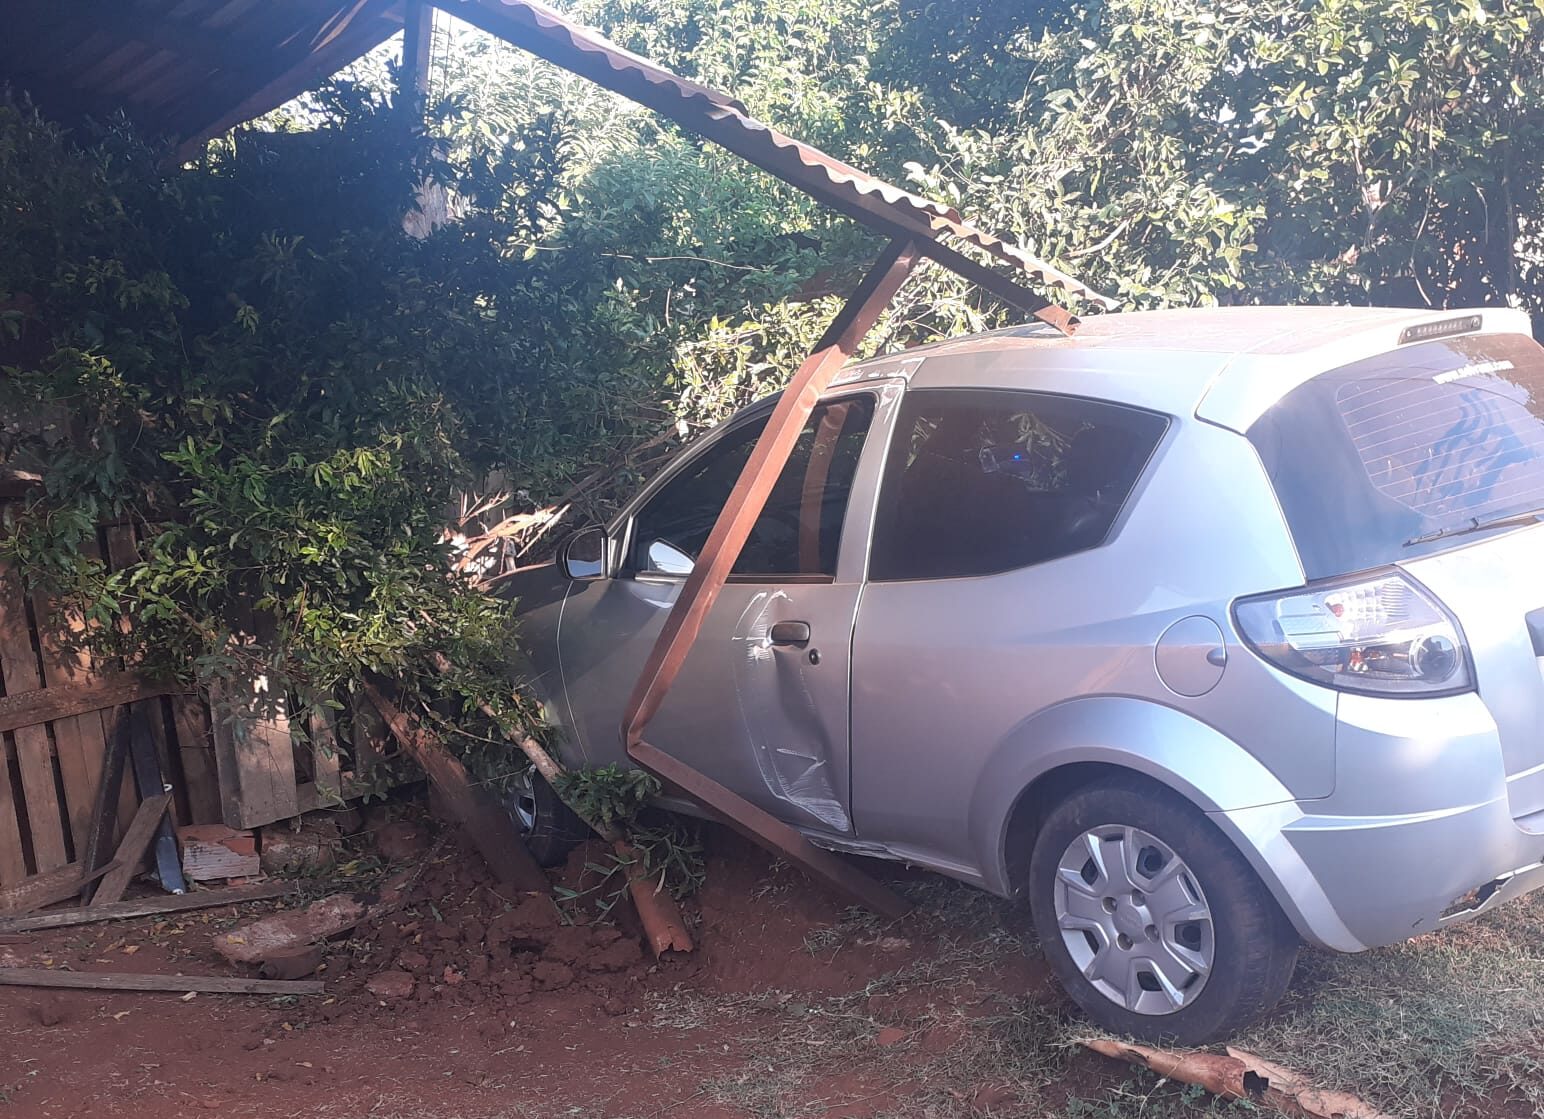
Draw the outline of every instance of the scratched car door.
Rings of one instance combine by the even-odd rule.
[[[651,742],[787,821],[849,833],[848,688],[852,630],[860,592],[869,509],[848,517],[854,491],[871,492],[878,468],[864,452],[877,405],[875,393],[861,390],[828,400],[816,408],[679,676],[647,734]],[[574,585],[564,606],[558,641],[573,729],[591,764],[623,760],[619,729],[625,703],[663,623],[770,413],[770,407],[751,414],[675,464],[645,495],[637,510],[612,530],[623,539],[623,563],[616,577]]]

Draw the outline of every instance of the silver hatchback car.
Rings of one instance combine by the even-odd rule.
[[[1026,896],[1044,952],[1073,998],[1106,1028],[1193,1044],[1224,1035],[1272,1006],[1287,987],[1300,943],[1352,953],[1459,922],[1544,883],[1544,357],[1519,311],[1424,312],[1341,308],[1241,308],[1120,314],[1090,319],[1072,339],[1035,325],[948,342],[848,367],[818,405],[649,738],[831,849],[919,864],[1004,896]],[[619,728],[633,682],[771,410],[763,401],[688,448],[609,525],[571,537],[556,565],[516,576],[531,676],[580,762],[625,763]]]

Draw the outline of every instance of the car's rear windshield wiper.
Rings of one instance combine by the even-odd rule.
[[[1544,508],[1523,513],[1511,514],[1487,520],[1472,518],[1466,523],[1435,530],[1412,537],[1403,543],[1407,547],[1443,538],[1462,535],[1494,528],[1498,528],[1537,522],[1544,514]]]

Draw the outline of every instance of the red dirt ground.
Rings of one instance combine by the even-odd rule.
[[[855,996],[862,1021],[855,1051],[803,1085],[832,1117],[891,1114],[913,1086],[892,1060],[870,1069],[864,1051],[886,1059],[908,1047],[936,1056],[968,1039],[972,1019],[999,1009],[999,992],[1050,992],[1041,964],[1014,945],[944,981],[902,987],[886,981],[926,963],[944,942],[970,941],[975,932],[923,915],[886,928],[861,924],[842,904],[729,833],[711,830],[707,885],[686,907],[700,948],[688,958],[645,960],[628,912],[614,925],[578,908],[578,924],[563,924],[550,900],[500,891],[475,856],[448,840],[430,849],[423,828],[387,825],[380,846],[417,872],[404,907],[331,946],[323,972],[327,996],[300,999],[0,988],[0,1117],[178,1116],[647,1116],[724,1119],[747,1114],[702,1087],[724,1076],[755,1094],[758,1030],[834,996]],[[0,948],[0,966],[68,966],[76,970],[250,974],[223,961],[209,945],[213,934],[277,908],[266,904],[40,933]],[[556,878],[578,891],[595,884],[582,850]],[[976,1111],[1011,1115],[1011,1099],[985,1084]]]

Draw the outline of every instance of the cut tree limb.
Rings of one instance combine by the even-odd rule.
[[[1196,1086],[1225,1099],[1246,1099],[1284,1115],[1307,1119],[1394,1119],[1350,1093],[1314,1088],[1298,1073],[1231,1046],[1224,1054],[1193,1050],[1168,1050],[1110,1039],[1083,1038],[1078,1043],[1108,1057],[1149,1068],[1160,1076]]]
[[[293,892],[296,884],[286,881],[264,883],[221,890],[201,891],[180,895],[165,895],[85,908],[79,908],[12,918],[0,918],[0,933],[8,933],[57,928],[209,908],[274,898]]]
[[[257,964],[319,943],[357,925],[369,912],[369,899],[359,895],[337,894],[317,901],[303,908],[278,912],[216,935],[213,939],[214,950],[234,963]]]
[[[322,994],[325,986],[319,981],[286,981],[214,976],[78,972],[48,969],[18,968],[0,968],[0,986],[25,986],[82,989],[285,995]]]
[[[619,861],[627,868],[629,892],[651,948],[656,958],[668,950],[687,952],[693,951],[693,943],[676,900],[647,874],[645,858],[616,827],[590,819],[561,793],[561,780],[567,772],[533,737],[518,727],[505,732],[508,739],[519,747],[540,775],[578,817],[604,840],[612,845]],[[443,654],[435,653],[434,660],[437,670],[446,675],[453,666]],[[503,725],[489,704],[480,701],[478,709],[498,727]]]
[[[529,851],[508,813],[485,791],[472,783],[463,764],[449,752],[441,740],[415,719],[398,708],[374,683],[363,684],[365,695],[382,716],[401,748],[425,771],[496,876],[506,884],[522,891],[551,893],[551,884]]]

